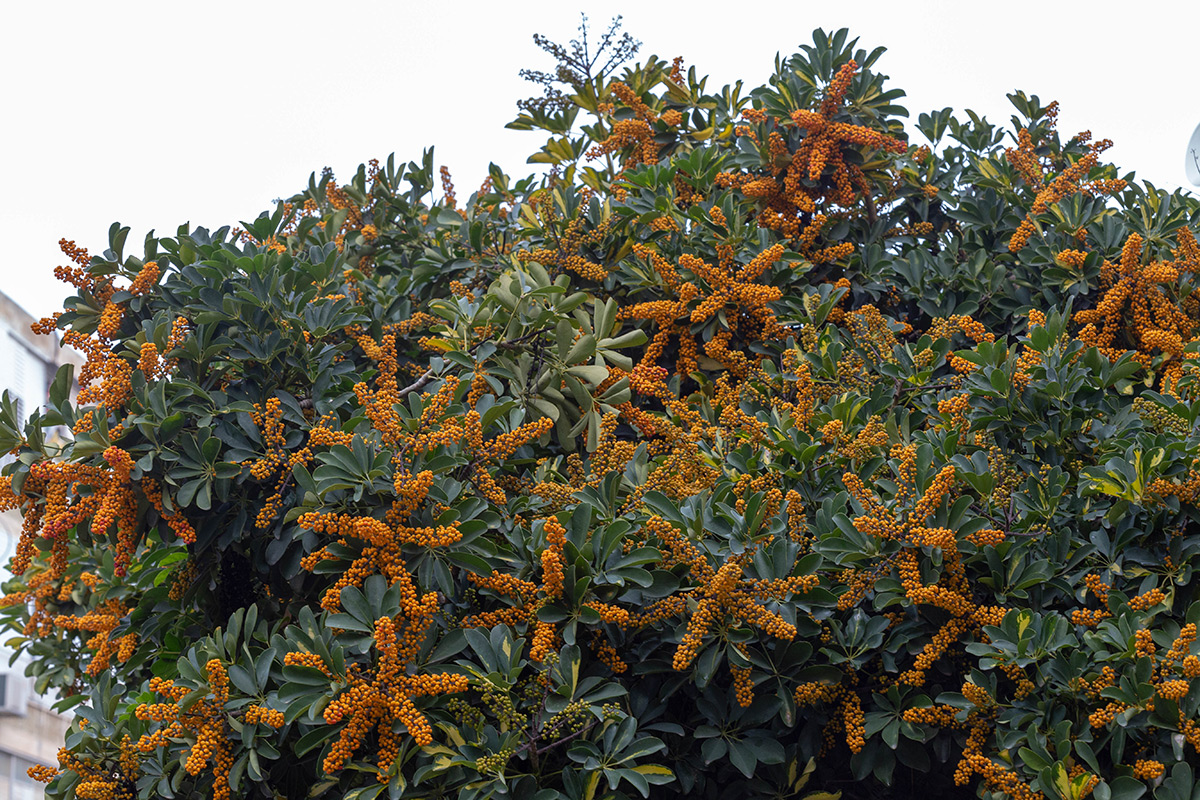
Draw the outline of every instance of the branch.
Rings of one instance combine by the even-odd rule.
[[[431,367],[415,381],[397,392],[397,397],[403,397],[413,392],[421,390],[433,380],[435,375],[434,371]],[[551,330],[548,326],[515,338],[495,344],[498,349],[511,349],[526,341]],[[467,350],[473,354],[486,340],[477,343]]]
[[[896,387],[896,393],[903,392],[933,390],[948,388],[956,388],[958,384],[951,382],[942,382],[940,383],[931,383],[919,385],[901,385]]]
[[[397,397],[403,397],[415,391],[419,391],[434,379],[434,372],[431,367],[415,381],[397,392]]]
[[[545,333],[549,332],[553,329],[547,326],[523,335],[519,337],[495,344],[498,349],[511,349],[522,343],[539,335]],[[470,348],[471,353],[485,342],[481,342]]]
[[[553,748],[561,744],[565,743],[590,731],[597,724],[594,722],[584,728],[559,739],[543,747],[536,750],[537,753],[544,753]]]

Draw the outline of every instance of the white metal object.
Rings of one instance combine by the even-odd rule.
[[[1200,125],[1198,125],[1191,137],[1188,144],[1185,160],[1185,170],[1188,181],[1193,185],[1200,186]]]

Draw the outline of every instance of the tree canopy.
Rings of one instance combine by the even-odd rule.
[[[465,200],[433,159],[371,161],[343,184],[327,171],[290,199],[238,229],[181,229],[129,252],[126,227],[114,224],[99,256],[64,240],[65,311],[38,324],[88,356],[78,376],[63,368],[45,408],[22,421],[7,398],[0,407],[0,450],[15,455],[0,477],[0,509],[20,508],[25,522],[2,609],[38,682],[74,720],[57,764],[37,771],[50,798],[370,798],[909,797],[915,793],[1068,800],[1198,796],[1200,483],[1197,200],[1138,183],[1101,160],[1108,142],[1056,130],[1057,105],[1017,91],[1011,128],[945,109],[904,121],[903,95],[878,71],[884,49],[864,50],[846,31],[818,32],[761,87],[712,87],[680,59],[593,70],[603,54],[539,42],[560,64],[510,126],[549,138],[529,160],[548,171],[518,180],[495,167]],[[610,28],[608,46],[636,49]]]

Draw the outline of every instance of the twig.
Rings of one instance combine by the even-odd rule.
[[[421,390],[434,379],[434,370],[430,368],[411,384],[397,391],[397,397],[403,397],[413,392]],[[548,326],[528,333],[519,337],[495,344],[498,349],[510,349],[526,341],[551,330]],[[486,342],[486,340],[477,343],[469,348],[468,353],[473,353]]]
[[[431,367],[415,381],[411,384],[398,391],[397,396],[402,397],[415,391],[419,391],[434,379],[434,372]]]
[[[958,384],[951,382],[945,382],[941,383],[936,383],[917,385],[899,385],[894,389],[897,393],[902,392],[943,389],[946,388],[956,388]]]
[[[593,722],[584,728],[559,739],[543,747],[536,750],[537,753],[544,753],[553,748],[559,745],[569,741],[590,731],[594,727],[596,723]]]
[[[498,349],[512,349],[517,345],[542,334],[553,330],[548,326],[513,339],[495,344]],[[472,352],[485,342],[480,342],[473,346],[469,352]]]

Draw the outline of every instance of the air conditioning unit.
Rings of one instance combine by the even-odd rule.
[[[26,716],[30,693],[30,682],[25,676],[10,672],[0,672],[0,716]]]

